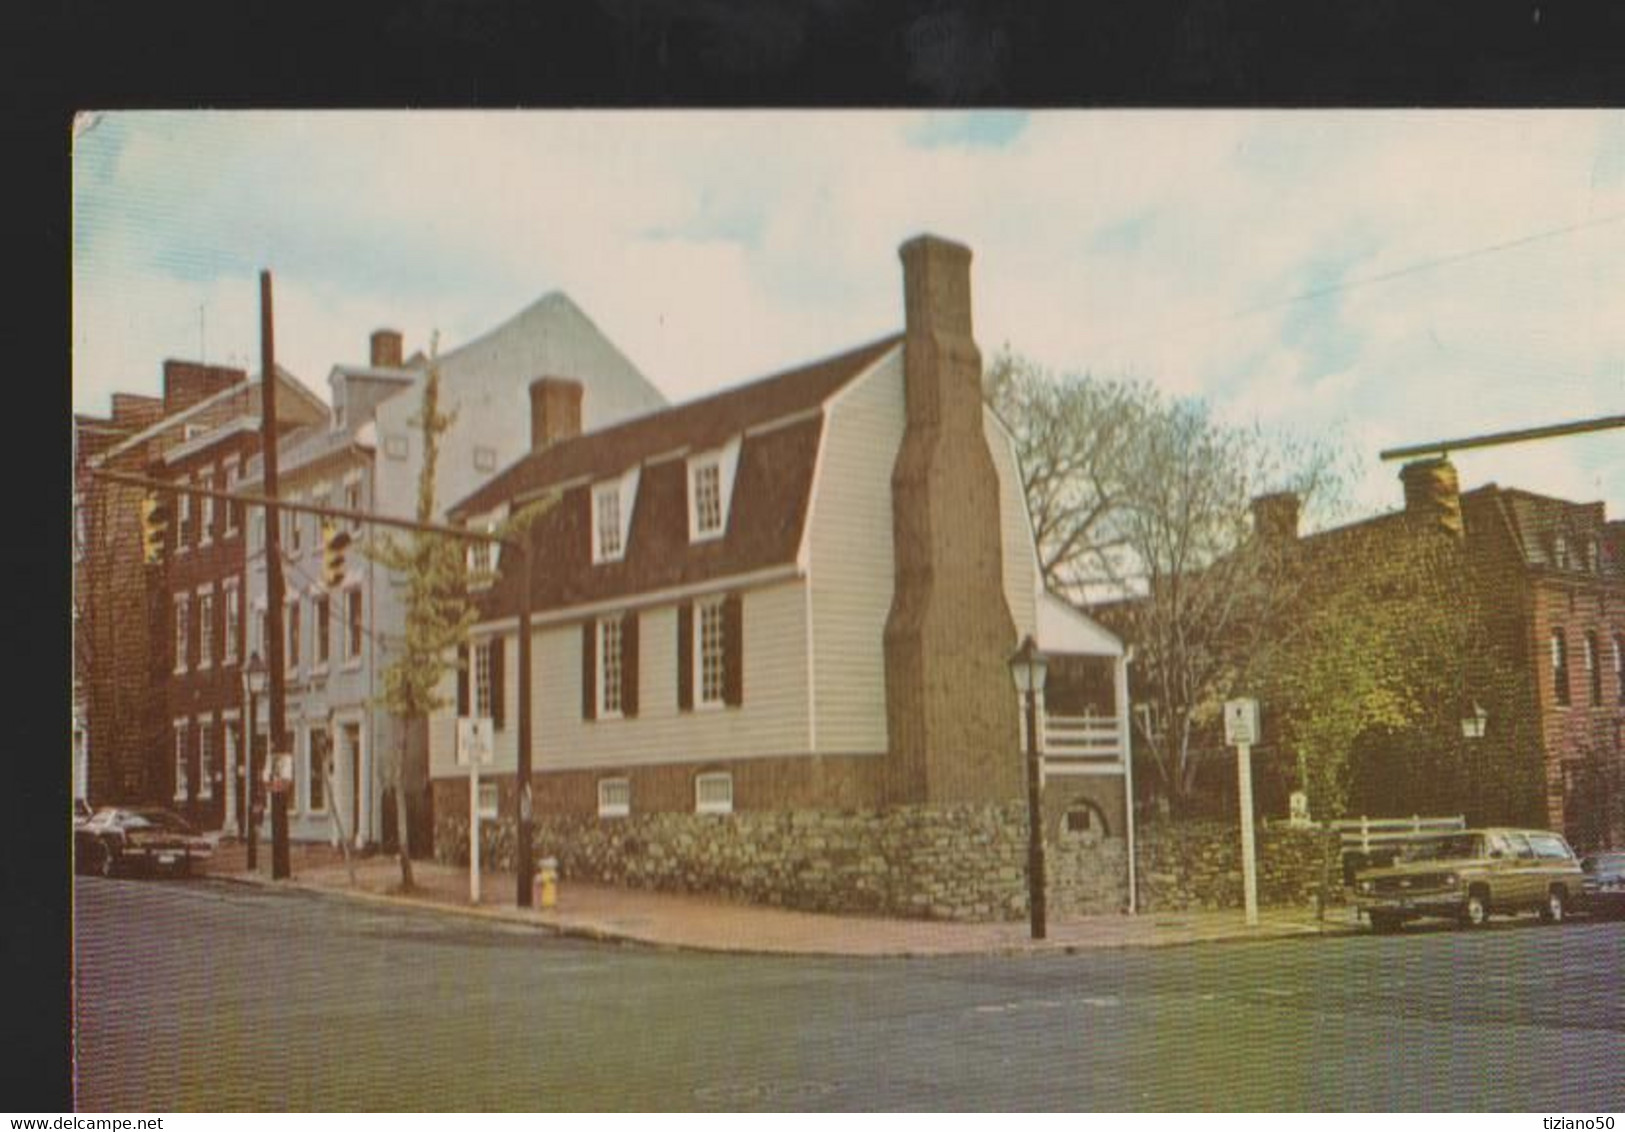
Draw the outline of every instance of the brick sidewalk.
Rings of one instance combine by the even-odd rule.
[[[1030,941],[1027,923],[967,924],[800,912],[698,895],[663,893],[570,881],[560,884],[557,908],[548,911],[518,907],[514,873],[482,873],[480,905],[470,904],[468,869],[415,860],[416,893],[399,894],[399,864],[393,856],[354,857],[354,883],[339,850],[325,845],[290,845],[290,880],[270,881],[270,845],[259,846],[257,875],[247,873],[244,845],[224,842],[206,870],[209,875],[254,883],[279,883],[360,899],[434,908],[447,913],[524,923],[565,935],[678,948],[743,953],[866,956],[925,956],[1067,952],[1099,948],[1150,947],[1221,941],[1340,934],[1361,930],[1346,909],[1330,909],[1322,922],[1308,909],[1264,909],[1258,927],[1247,928],[1241,910],[1085,917],[1050,923],[1047,941]]]

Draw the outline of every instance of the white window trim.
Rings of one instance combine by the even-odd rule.
[[[229,666],[236,663],[241,655],[242,609],[240,579],[235,577],[224,580],[221,587],[223,612],[222,633],[222,664]],[[235,614],[232,608],[234,598],[236,606]]]
[[[199,644],[199,659],[197,667],[200,671],[213,668],[213,623],[215,612],[212,587],[202,586],[196,591],[197,599],[197,633]],[[204,616],[205,601],[208,603],[210,624],[206,626]]]
[[[723,710],[727,706],[726,699],[727,645],[723,610],[726,594],[695,600],[694,605],[692,670],[694,683],[693,692],[693,708],[697,711]],[[723,634],[720,654],[722,669],[717,699],[707,699],[705,695],[704,642],[705,612],[708,608],[716,611],[718,631]]]
[[[350,586],[342,591],[341,616],[342,627],[341,640],[343,654],[341,658],[341,669],[346,670],[360,669],[365,648],[366,629],[364,600],[361,596],[361,586]],[[361,605],[361,625],[360,638],[352,651],[350,635],[349,602],[353,594]]]
[[[365,492],[362,480],[362,473],[358,470],[354,470],[345,474],[342,480],[342,497],[345,501],[345,509],[360,511],[365,509]],[[359,529],[361,525],[360,520],[348,520],[349,527],[353,530]],[[352,504],[349,495],[351,488],[356,488],[356,497]]]
[[[214,796],[212,768],[209,764],[213,734],[218,728],[212,720],[201,720],[197,726],[198,735],[199,775],[197,796],[199,800],[212,800]]]
[[[629,777],[619,776],[599,779],[597,784],[598,814],[600,818],[630,817],[630,804],[631,786]],[[606,788],[624,787],[625,801],[606,801]]]
[[[178,720],[173,723],[174,737],[174,744],[172,751],[175,773],[174,801],[185,802],[189,796],[189,777],[188,760],[185,744],[189,723],[185,720]]]
[[[175,515],[175,551],[177,555],[189,552],[193,542],[191,496],[188,492],[176,492]]]
[[[172,604],[172,625],[175,662],[173,671],[178,675],[188,672],[188,656],[191,631],[190,594],[182,593],[173,595]]]
[[[500,794],[497,783],[493,781],[481,781],[479,785],[478,812],[481,820],[496,820],[499,816]]]
[[[624,704],[624,639],[619,635],[622,631],[620,615],[598,618],[595,631],[597,633],[595,674],[596,718],[600,720],[622,719],[624,714],[619,703],[613,711],[607,708],[605,702],[605,678],[608,654],[605,642],[608,628],[612,626],[617,634],[617,662],[620,667],[620,701]]]
[[[213,541],[213,524],[215,508],[215,501],[213,496],[199,496],[199,522],[200,530],[198,542],[199,547],[211,545]],[[211,471],[197,476],[197,486],[209,490],[215,489],[215,476]]]
[[[222,540],[231,540],[241,533],[241,527],[235,523],[236,508],[231,501],[223,501]],[[239,480],[240,459],[234,455],[223,462],[223,479],[226,490],[230,491],[235,490]]]
[[[332,658],[332,607],[331,596],[324,590],[318,587],[311,591],[311,616],[310,620],[312,669],[312,674],[324,674],[328,671]],[[320,626],[325,622],[327,630],[327,648],[325,657],[320,654],[319,646],[321,639]],[[327,601],[327,617],[318,618],[318,610],[323,600]]]
[[[701,814],[731,814],[733,810],[733,780],[731,772],[707,772],[695,776],[695,812]],[[726,802],[714,800],[706,801],[702,800],[702,783],[707,785],[726,781],[728,789],[728,797]]]
[[[641,472],[641,466],[635,466],[616,479],[601,481],[593,485],[591,491],[591,549],[593,564],[599,564],[624,560],[628,543],[632,516],[636,501]],[[617,504],[618,549],[612,554],[604,553],[600,537],[600,495],[612,492],[615,496]]]
[[[721,538],[727,533],[731,510],[731,499],[741,438],[737,435],[720,448],[693,455],[687,458],[685,489],[687,504],[690,542],[702,542]],[[696,469],[715,464],[718,468],[721,522],[716,531],[700,532],[694,487]]]
[[[470,711],[475,718],[490,718],[493,714],[492,710],[495,691],[492,685],[492,650],[501,637],[487,637],[472,641],[470,656],[469,687]],[[480,693],[482,658],[485,675],[485,695],[483,701]]]
[[[470,542],[465,555],[467,568],[471,576],[471,588],[485,589],[494,584],[501,559],[502,543],[494,541],[480,543]],[[505,513],[495,512],[490,515],[465,524],[472,530],[481,530],[493,535],[505,517]],[[475,553],[482,546],[488,557],[483,567],[476,561]]]

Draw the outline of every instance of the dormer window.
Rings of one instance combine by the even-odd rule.
[[[634,467],[617,479],[598,483],[592,489],[592,560],[595,564],[618,561],[624,558],[630,531],[630,525],[639,479],[639,468]]]
[[[470,585],[476,588],[484,588],[494,584],[500,556],[501,543],[492,540],[470,541],[467,547],[467,565],[470,575]],[[467,524],[471,530],[482,530],[487,533],[495,533],[501,518],[500,513]]]
[[[688,461],[689,532],[691,541],[702,541],[722,537],[726,529],[740,441],[736,438],[722,448],[693,456]]]
[[[1560,570],[1566,570],[1570,567],[1568,542],[1566,536],[1558,533],[1553,539],[1553,557],[1555,567]]]

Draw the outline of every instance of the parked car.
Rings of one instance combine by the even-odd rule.
[[[1391,866],[1360,871],[1355,882],[1355,903],[1376,931],[1393,931],[1409,920],[1427,917],[1454,919],[1465,927],[1483,926],[1491,915],[1536,911],[1545,921],[1561,922],[1581,898],[1582,871],[1576,856],[1561,835],[1545,831],[1494,828],[1464,831],[1412,843],[1404,848]]]
[[[1596,915],[1625,916],[1625,851],[1611,851],[1588,856],[1580,862],[1583,873],[1582,892],[1586,909]]]
[[[212,844],[179,815],[161,808],[127,808],[109,807],[101,810],[74,831],[76,871],[91,872],[110,877],[122,872],[140,870],[187,875],[196,861],[207,860],[212,854]]]

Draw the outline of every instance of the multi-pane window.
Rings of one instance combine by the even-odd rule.
[[[1563,629],[1553,629],[1550,638],[1551,659],[1556,703],[1561,706],[1569,706],[1570,700],[1568,658],[1565,635]]]
[[[197,796],[201,799],[211,799],[213,794],[215,728],[212,722],[204,721],[199,724],[199,772]]]
[[[628,816],[630,812],[630,781],[626,778],[599,779],[598,786],[598,813],[600,817],[619,817]]]
[[[1568,540],[1563,534],[1556,534],[1553,540],[1553,555],[1555,566],[1560,570],[1567,570],[1570,566]]]
[[[192,517],[191,494],[184,492],[177,492],[176,497],[177,531],[176,550],[185,550],[191,543],[193,538],[192,527]]]
[[[265,513],[263,509],[257,508],[252,513],[249,541],[249,552],[258,552],[266,546],[266,528]]]
[[[224,590],[224,641],[223,662],[228,665],[236,662],[239,652],[241,625],[241,597],[239,585],[228,583]]]
[[[323,668],[328,663],[330,644],[330,599],[326,593],[317,596],[313,602],[313,634],[315,654],[313,664]]]
[[[288,603],[285,612],[286,628],[285,655],[285,663],[288,669],[295,669],[299,666],[301,637],[300,628],[300,603],[296,600]]]
[[[180,594],[174,596],[174,631],[173,640],[175,664],[173,669],[177,672],[187,671],[190,643],[190,600],[188,594]]]
[[[696,813],[731,813],[733,809],[733,782],[731,774],[724,772],[712,772],[698,775],[695,780]]]
[[[345,592],[346,652],[345,660],[355,660],[361,656],[363,627],[362,614],[362,595],[359,588],[352,588]]]
[[[240,529],[242,520],[242,504],[234,500],[227,500],[223,506],[223,538],[234,538]],[[238,462],[235,457],[225,463],[225,482],[228,490],[236,488]]]
[[[696,670],[699,676],[698,687],[699,692],[698,701],[701,705],[722,705],[725,697],[725,656],[724,603],[721,598],[713,601],[700,603],[696,606],[699,621],[696,637]]]
[[[1602,675],[1597,634],[1593,631],[1587,631],[1584,638],[1584,659],[1587,673],[1591,707],[1600,706],[1602,702]]]
[[[269,628],[269,621],[268,610],[260,608],[255,611],[254,624],[254,631],[251,646],[252,651],[259,654],[264,658],[268,652]]]
[[[622,711],[623,668],[622,663],[622,626],[619,617],[599,620],[599,704],[598,715],[611,717],[620,715]]]
[[[302,549],[302,539],[304,523],[304,517],[301,513],[290,510],[283,510],[282,513],[285,533],[284,542],[287,550],[292,554],[299,554]]]
[[[473,689],[474,693],[473,714],[475,718],[488,718],[494,715],[492,685],[492,641],[486,641],[475,644],[473,651]]]
[[[693,509],[696,536],[701,537],[716,534],[722,530],[723,516],[721,485],[721,469],[719,460],[709,460],[692,466]]]
[[[215,500],[211,495],[200,496],[200,542],[205,544],[211,542],[214,534]],[[199,478],[199,487],[212,491],[216,487],[213,472],[202,474]]]
[[[214,593],[210,590],[199,591],[198,605],[199,668],[209,668],[213,665],[214,639]]]
[[[174,734],[174,776],[175,782],[174,797],[176,801],[185,801],[189,795],[188,779],[187,736],[187,725],[183,722],[175,723]]]
[[[594,498],[594,507],[596,518],[596,561],[611,561],[621,558],[623,548],[621,534],[620,507],[620,494],[618,484],[597,489]]]
[[[308,738],[308,756],[309,760],[308,783],[309,808],[314,811],[320,811],[326,809],[325,771],[328,757],[329,735],[325,729],[311,729]]]

